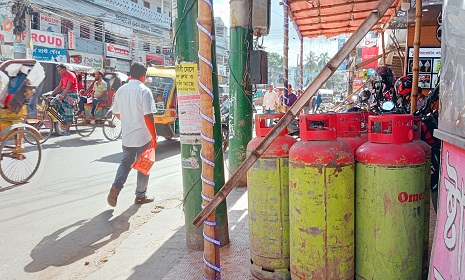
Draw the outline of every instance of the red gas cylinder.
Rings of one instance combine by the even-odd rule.
[[[346,143],[337,139],[336,126],[336,114],[314,114],[300,116],[300,136],[302,140],[294,145],[291,149],[289,157],[289,206],[290,228],[290,267],[292,280],[317,279],[353,279],[354,275],[354,160],[352,148]]]
[[[249,224],[249,244],[251,260],[251,272],[257,279],[267,280],[290,279],[289,268],[289,169],[289,151],[297,141],[294,137],[288,136],[286,127],[267,149],[247,173]],[[250,141],[247,148],[248,155],[257,147],[272,128],[265,124],[273,119],[282,118],[284,114],[256,115],[256,131],[257,137]]]
[[[423,257],[423,279],[427,278],[429,270],[429,237],[430,215],[430,199],[431,177],[431,165],[432,151],[430,146],[425,142],[421,140],[422,122],[422,117],[414,117],[414,138],[413,142],[417,145],[424,150],[426,156],[425,173],[425,197],[424,201],[425,205],[424,234]]]
[[[362,122],[361,137],[368,139],[368,118],[370,115],[374,115],[374,113],[370,111],[363,111],[362,114]]]
[[[363,118],[363,114],[360,112],[352,112],[348,113],[337,113],[337,135],[338,139],[347,143],[353,148],[353,152],[354,156],[357,149],[368,140],[362,137],[361,135]]]
[[[355,224],[355,236],[356,258],[355,265],[356,275],[355,279],[380,279],[387,280],[410,279],[422,279],[422,265],[424,234],[424,215],[425,181],[424,171],[425,159],[425,152],[413,142],[413,116],[405,114],[400,115],[389,114],[381,116],[370,116],[368,142],[362,145],[356,152],[356,159]]]

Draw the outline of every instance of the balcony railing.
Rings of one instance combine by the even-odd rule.
[[[120,11],[127,15],[158,25],[162,27],[169,28],[171,24],[170,17],[167,16],[128,0],[87,0],[93,3],[113,10],[118,12]]]

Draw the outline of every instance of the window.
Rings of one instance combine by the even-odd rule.
[[[161,8],[159,7],[157,7],[157,12],[160,13],[161,13]]]
[[[103,38],[103,21],[97,20],[98,21],[94,21],[94,39],[97,41],[101,42]]]
[[[144,7],[151,9],[150,8],[150,3],[146,1],[144,1]]]
[[[148,43],[144,42],[143,45],[143,50],[147,52],[150,52],[150,43]]]
[[[61,27],[62,31],[62,34],[67,34],[68,31],[73,31],[74,27],[73,22],[70,21],[66,19],[62,19],[62,24],[61,22],[62,28]]]
[[[90,39],[90,30],[89,26],[81,24],[80,27],[80,37],[83,38]]]

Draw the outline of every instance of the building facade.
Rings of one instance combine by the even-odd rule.
[[[25,42],[25,31],[20,37],[13,34],[14,27],[13,22],[16,15],[12,13],[12,1],[2,0],[0,8],[0,14],[3,21],[2,28],[0,32],[1,52],[3,60],[19,57],[24,57],[21,53],[26,51],[26,56],[39,60],[48,60],[78,64],[111,71],[129,72],[131,61],[136,60],[148,65],[172,65],[172,43],[170,38],[171,26],[171,2],[167,0],[71,0],[64,1],[44,0],[31,0],[31,7],[34,11],[31,22],[31,42]]]
[[[217,68],[218,66],[218,76],[219,84],[229,84],[229,31],[220,17],[214,17],[215,25],[216,50]]]

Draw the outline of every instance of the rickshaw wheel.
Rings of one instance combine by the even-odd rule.
[[[75,119],[75,127],[78,134],[83,137],[87,137],[91,135],[95,129],[95,126],[89,123],[88,122],[86,119],[78,117],[78,118]]]
[[[65,133],[66,129],[65,127],[61,122],[57,121],[54,124],[54,129],[56,134],[60,136],[63,136]]]
[[[50,137],[53,131],[53,122],[50,116],[50,115],[45,112],[41,112],[38,114],[38,118],[39,122],[35,124],[31,124],[32,126],[38,130],[41,134],[43,138],[43,139],[39,141],[42,144],[46,142]],[[27,142],[31,144],[34,144],[35,139],[31,139],[29,134],[25,134],[24,137]]]
[[[1,160],[0,161],[0,175],[9,183],[16,185],[26,183],[34,176],[37,171],[41,161],[42,149],[38,137],[31,132],[26,130],[17,130],[5,138],[1,144],[0,149]],[[18,145],[16,142],[17,137],[28,138],[33,144],[25,146],[22,138]]]
[[[103,131],[104,135],[108,140],[113,141],[114,141],[121,137],[122,131],[121,125],[121,121],[113,114],[111,110],[110,110],[106,113],[103,127]]]

